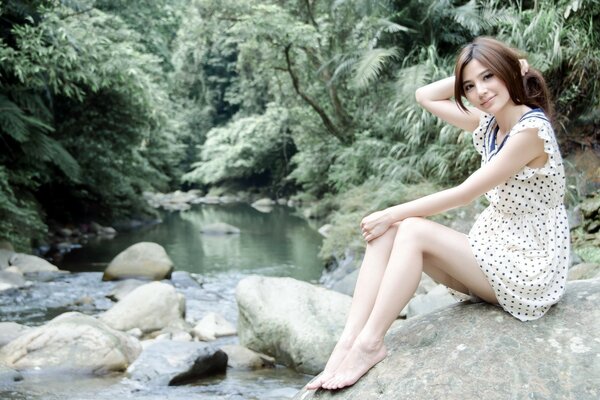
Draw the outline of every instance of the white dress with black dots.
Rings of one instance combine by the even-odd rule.
[[[525,129],[536,128],[539,137],[544,140],[544,150],[548,156],[546,164],[539,168],[525,167],[506,182],[489,191],[486,196],[490,204],[477,219],[468,236],[474,255],[496,294],[500,306],[512,315],[522,321],[533,320],[542,317],[551,306],[559,301],[565,290],[570,250],[570,233],[563,200],[565,192],[565,177],[563,163],[553,129],[548,119],[541,109],[534,109],[524,115],[505,137],[505,142]],[[473,135],[474,145],[482,157],[482,165],[492,159],[503,146],[495,146],[497,127],[493,115],[484,115]]]

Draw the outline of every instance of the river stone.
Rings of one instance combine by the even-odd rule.
[[[320,399],[362,400],[367,399],[485,399],[490,400],[521,399],[597,399],[600,395],[600,342],[597,337],[600,330],[600,279],[568,282],[566,296],[542,318],[534,321],[522,322],[511,316],[498,307],[483,303],[465,303],[411,319],[396,329],[392,329],[385,338],[389,356],[374,367],[352,387],[334,392],[324,391],[301,391],[293,398],[297,400]]]
[[[269,198],[262,198],[260,199],[255,201],[251,204],[253,208],[254,207],[269,207],[275,205],[276,203],[275,201]]]
[[[203,341],[210,341],[214,340],[218,337],[235,335],[237,332],[235,327],[222,316],[213,312],[211,312],[202,318],[202,320],[196,324],[192,331],[194,336]]]
[[[113,288],[106,296],[108,298],[113,301],[117,302],[121,300],[138,287],[148,283],[143,281],[135,279],[127,279],[117,283]]]
[[[115,330],[95,318],[76,312],[69,312],[59,316],[42,326],[31,329],[9,343],[0,350],[0,362],[4,362],[7,366],[19,370],[36,368],[85,372],[90,372],[100,374],[115,371],[122,371],[137,358],[141,350],[139,341],[130,336]]]
[[[103,280],[111,280],[133,278],[145,278],[154,280],[169,279],[173,270],[173,263],[162,246],[156,243],[148,242],[141,242],[131,246],[116,256],[110,263],[103,275]]]
[[[41,258],[36,256],[19,253],[14,253],[10,260],[10,264],[17,267],[24,273],[44,272],[49,271],[59,271],[58,267]]]
[[[205,234],[217,235],[238,234],[240,233],[240,229],[234,226],[224,223],[215,223],[206,225],[201,228],[201,232]]]
[[[236,289],[236,298],[239,310],[238,327],[238,335],[241,344],[255,351],[274,356],[278,362],[304,373],[316,373],[323,369],[329,355],[342,331],[351,302],[351,297],[323,288],[290,278],[278,278],[251,276],[240,281]]]
[[[160,282],[151,282],[135,289],[112,307],[100,316],[101,320],[113,328],[122,331],[128,331],[134,328],[139,328],[145,333],[159,330],[173,324],[181,323],[184,315],[185,307],[185,300],[182,295],[176,292],[175,288],[168,284]]]
[[[216,350],[207,344],[195,342],[187,342],[163,340],[157,341],[146,347],[138,358],[127,370],[132,379],[157,386],[178,385],[192,382],[201,378],[225,372],[227,365],[227,356],[222,350]]]
[[[257,369],[270,368],[275,366],[275,358],[255,352],[241,345],[226,345],[220,348],[228,355],[228,366],[237,369],[248,369],[253,370]]]
[[[13,340],[17,338],[26,332],[31,329],[30,327],[13,322],[0,322],[0,347],[4,346]]]
[[[582,263],[572,267],[568,272],[568,276],[567,281],[575,280],[582,280],[595,278],[600,276],[600,265],[591,263]]]

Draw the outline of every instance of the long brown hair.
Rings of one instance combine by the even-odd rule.
[[[550,118],[553,111],[548,88],[543,77],[540,72],[530,67],[524,77],[521,73],[521,67],[519,59],[523,57],[515,50],[492,38],[486,37],[479,37],[462,49],[457,58],[455,68],[455,82],[454,93],[457,104],[463,111],[468,111],[461,97],[466,96],[463,85],[463,71],[466,65],[474,59],[487,68],[506,85],[511,100],[518,105],[524,104],[533,108],[541,108]]]

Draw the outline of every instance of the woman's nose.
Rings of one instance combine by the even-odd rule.
[[[483,83],[476,83],[476,89],[479,96],[485,96],[487,93],[487,86]]]

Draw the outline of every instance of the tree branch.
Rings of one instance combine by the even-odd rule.
[[[348,143],[349,141],[337,128],[333,123],[327,114],[316,102],[316,101],[307,95],[300,89],[298,77],[297,77],[292,68],[292,63],[290,57],[290,51],[293,44],[288,44],[284,50],[287,66],[287,70],[292,80],[293,86],[297,94],[315,110],[320,117],[326,128],[330,133],[336,137],[343,143]]]

